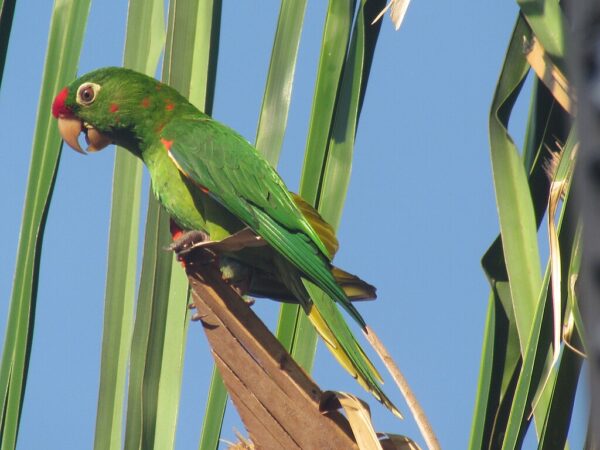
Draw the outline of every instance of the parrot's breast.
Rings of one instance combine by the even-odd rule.
[[[142,157],[150,173],[152,188],[155,195],[170,216],[185,230],[199,230],[209,233],[203,212],[204,208],[202,199],[203,193],[189,182],[185,178],[170,159],[164,150],[159,149],[158,151],[144,151]]]

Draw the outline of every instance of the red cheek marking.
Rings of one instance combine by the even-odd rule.
[[[171,111],[173,110],[175,106],[174,104],[169,102],[170,103],[167,103],[165,108],[167,111]]]
[[[64,89],[60,91],[58,95],[56,96],[52,105],[52,113],[55,118],[59,118],[59,116],[67,116],[73,113],[66,107],[65,102],[68,96],[68,88],[65,87]]]
[[[144,108],[148,108],[150,106],[150,102],[149,98],[143,98],[141,102],[141,106]]]
[[[119,109],[119,105],[115,103],[111,103],[109,107],[109,111],[112,113],[114,113],[118,111]]]
[[[162,138],[161,137],[161,142],[162,142],[166,150],[169,151],[171,148],[174,141],[173,140],[169,140]]]

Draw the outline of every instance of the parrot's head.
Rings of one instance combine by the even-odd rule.
[[[78,140],[81,133],[85,134],[85,139],[88,145],[86,150],[90,152],[97,151],[112,143],[123,146],[138,154],[143,141],[152,138],[174,112],[175,106],[189,103],[173,89],[143,74],[123,68],[110,67],[96,70],[82,76],[60,91],[53,101],[52,113],[58,120],[59,131],[64,141],[76,151],[85,154]]]

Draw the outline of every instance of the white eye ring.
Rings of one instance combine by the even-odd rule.
[[[89,105],[93,103],[98,93],[101,88],[101,86],[97,84],[88,82],[83,84],[78,88],[76,98],[76,102],[81,105],[85,106]]]

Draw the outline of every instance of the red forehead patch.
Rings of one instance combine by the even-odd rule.
[[[68,96],[68,88],[66,87],[60,91],[58,95],[56,96],[52,105],[52,113],[55,118],[59,118],[61,116],[70,115],[71,111],[66,107],[65,102]]]

